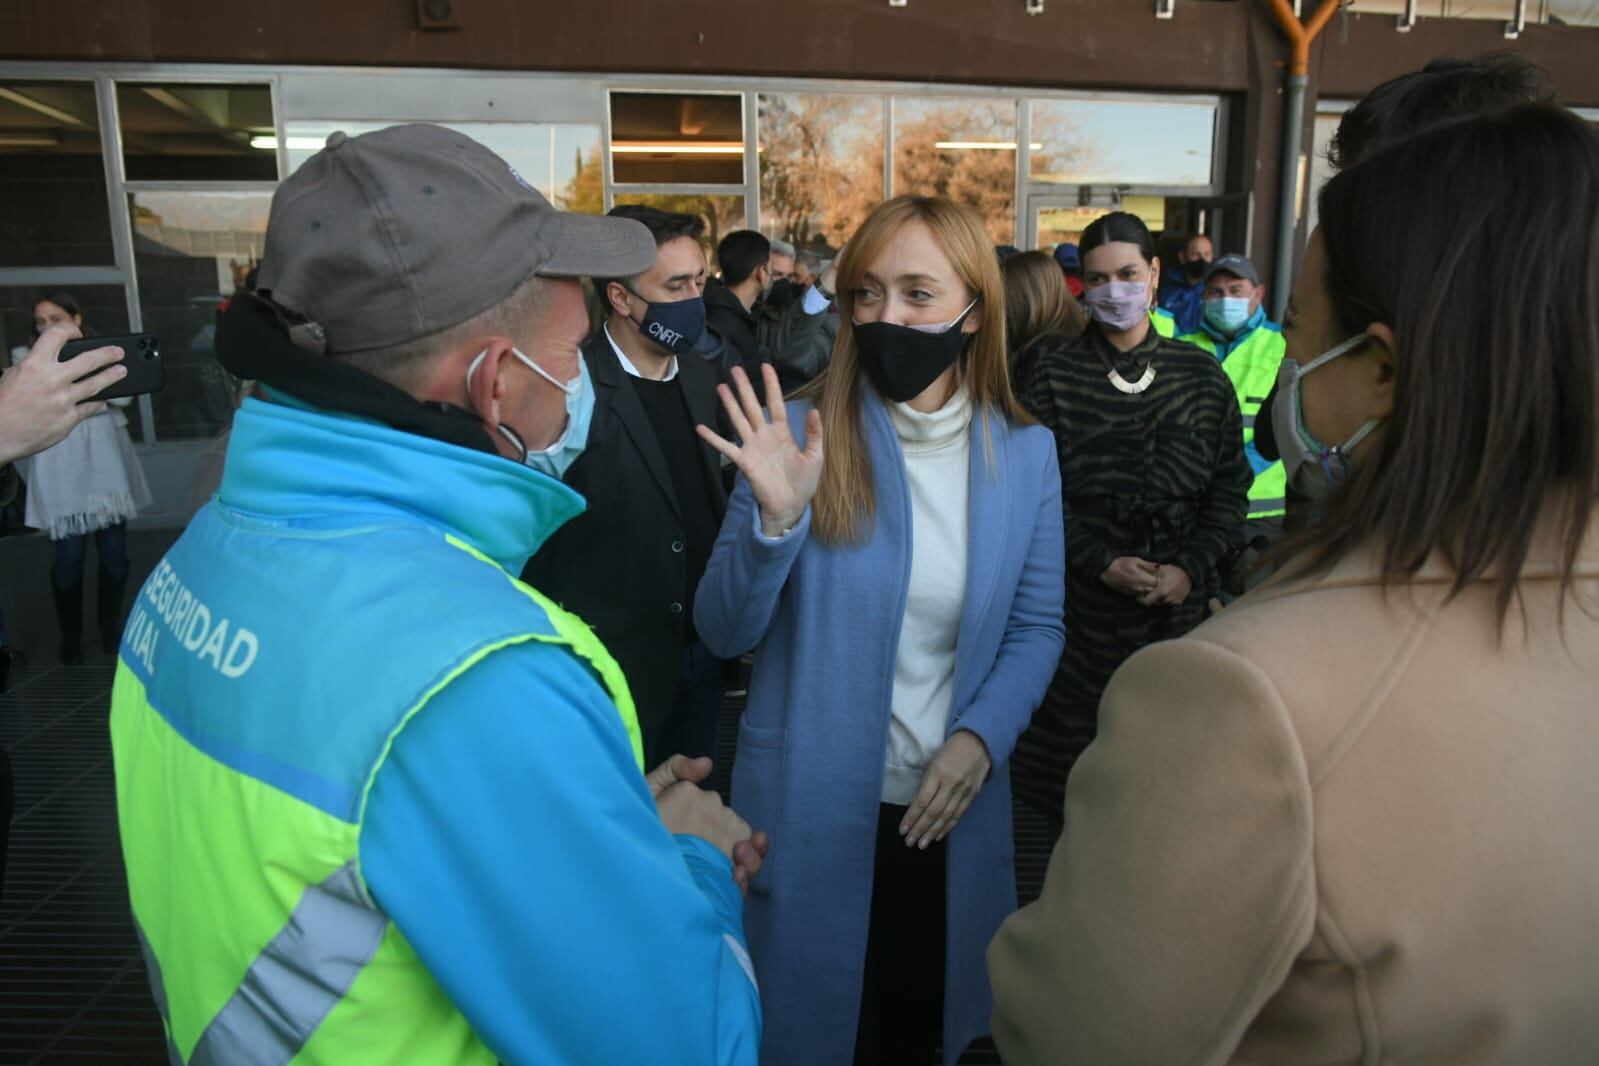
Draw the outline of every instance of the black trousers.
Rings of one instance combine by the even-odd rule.
[[[932,1066],[939,1043],[943,1019],[946,934],[946,843],[934,843],[925,850],[907,848],[898,830],[907,808],[884,803],[880,809],[868,942],[854,1062],[856,1066]]]
[[[718,759],[718,729],[727,686],[727,663],[715,657],[699,640],[682,648],[680,664],[680,678],[673,707],[647,757],[647,765],[652,768],[674,754]],[[709,779],[703,787],[713,787]]]

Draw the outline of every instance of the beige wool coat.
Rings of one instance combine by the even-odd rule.
[[[1449,571],[1431,564],[1412,582],[1383,591],[1372,559],[1348,559],[1322,578],[1259,591],[1184,638],[1147,648],[1123,665],[1103,698],[1100,733],[1071,776],[1063,839],[1052,855],[1042,899],[1009,918],[989,950],[996,1039],[1008,1065],[1346,1064],[1424,1066],[1557,1066],[1599,1063],[1599,533],[1591,533],[1580,561],[1572,600],[1558,629],[1559,556],[1547,541],[1536,549],[1522,581],[1524,611],[1513,606],[1502,639],[1486,583],[1447,603]]]

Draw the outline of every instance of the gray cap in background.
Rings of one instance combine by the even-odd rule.
[[[457,326],[503,300],[530,277],[630,277],[650,268],[658,251],[649,230],[637,221],[559,212],[496,153],[468,137],[438,125],[414,124],[391,127],[353,138],[339,131],[279,187],[273,198],[256,292],[305,322],[290,331],[297,344],[321,352],[353,352],[401,344]]]
[[[1255,267],[1249,259],[1241,255],[1229,254],[1214,260],[1203,275],[1202,284],[1208,284],[1211,279],[1218,274],[1230,274],[1256,285],[1261,284],[1261,280]]]

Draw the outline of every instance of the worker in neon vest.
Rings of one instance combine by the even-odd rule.
[[[1267,397],[1272,393],[1286,347],[1280,325],[1268,320],[1263,302],[1266,290],[1253,263],[1242,255],[1226,255],[1214,261],[1205,272],[1203,314],[1200,329],[1180,338],[1216,356],[1236,391],[1242,417],[1245,452],[1254,473],[1245,530],[1241,530],[1241,545],[1273,540],[1281,535],[1285,510],[1286,481],[1282,461],[1265,459],[1255,447],[1255,426]],[[1233,576],[1233,592],[1241,591],[1241,572]]]
[[[755,1064],[761,1033],[760,1007],[742,932],[741,886],[758,869],[765,842],[699,783],[711,764],[677,757],[645,777],[635,711],[621,669],[582,622],[515,578],[542,541],[585,506],[558,478],[587,440],[593,394],[578,348],[588,324],[579,276],[634,276],[654,263],[655,242],[637,221],[559,214],[503,160],[475,141],[439,126],[405,125],[350,138],[339,132],[275,192],[257,290],[232,302],[216,338],[221,364],[266,390],[237,413],[221,486],[140,591],[118,661],[111,718],[119,818],[134,917],[173,1063],[628,1063],[655,1060]]]

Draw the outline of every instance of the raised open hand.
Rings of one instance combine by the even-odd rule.
[[[823,433],[819,411],[811,409],[806,426],[807,446],[801,451],[792,434],[775,369],[769,364],[762,367],[767,404],[764,412],[743,369],[735,367],[732,373],[739,397],[724,384],[717,387],[738,443],[728,441],[704,425],[697,426],[697,433],[738,468],[749,484],[760,510],[763,533],[774,538],[796,525],[817,490],[823,465]]]

